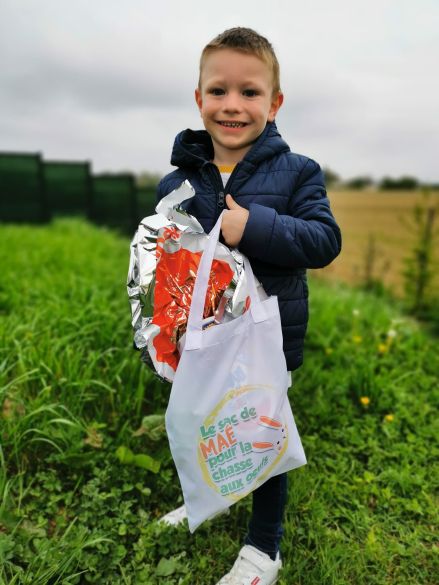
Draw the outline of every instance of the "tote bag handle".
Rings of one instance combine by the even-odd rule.
[[[211,231],[199,264],[192,297],[188,320],[186,336],[185,350],[199,349],[202,344],[202,324],[205,301],[211,269],[217,243],[218,243],[223,215],[225,211],[223,211]],[[259,322],[265,320],[266,316],[258,294],[256,289],[255,280],[249,260],[243,254],[244,265],[246,276],[248,289],[251,302],[250,310],[254,321]]]

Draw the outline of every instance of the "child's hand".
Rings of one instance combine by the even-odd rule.
[[[235,247],[240,243],[249,214],[248,210],[242,207],[235,202],[229,193],[226,197],[226,203],[229,209],[224,213],[221,226],[222,235],[227,244],[231,247]]]

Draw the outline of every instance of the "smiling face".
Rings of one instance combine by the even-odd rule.
[[[215,156],[213,161],[217,164],[228,165],[237,163],[242,159],[265,128],[267,121],[272,122],[283,100],[283,95],[279,92],[273,93],[273,75],[268,65],[256,56],[230,49],[217,49],[205,56],[200,78],[201,87],[195,90],[195,97],[206,129],[212,138]]]

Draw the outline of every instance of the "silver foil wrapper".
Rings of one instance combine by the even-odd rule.
[[[196,194],[189,182],[185,181],[181,186],[162,199],[156,207],[157,214],[143,218],[130,244],[130,258],[127,282],[127,290],[130,304],[135,347],[140,350],[142,360],[151,367],[160,379],[172,382],[178,363],[178,349],[184,341],[184,335],[198,261],[203,251],[207,236],[198,220],[186,212],[182,204]],[[234,319],[246,310],[247,290],[242,257],[237,249],[232,250],[218,242],[211,276],[210,293],[206,307],[204,323],[206,327]],[[262,286],[257,282],[260,298],[267,298]]]

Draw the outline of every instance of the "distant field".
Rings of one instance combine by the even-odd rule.
[[[330,280],[341,280],[353,284],[360,284],[364,277],[367,251],[370,237],[374,237],[375,247],[375,260],[373,266],[373,276],[380,280],[396,294],[403,292],[403,280],[401,274],[404,264],[403,260],[409,255],[414,243],[412,211],[415,205],[422,201],[422,194],[418,192],[339,191],[329,193],[332,209],[342,231],[343,241],[342,253],[331,265],[322,270],[316,271],[318,275]],[[439,206],[439,193],[430,197],[430,204]],[[435,222],[436,232],[439,225],[439,210]],[[436,260],[439,259],[439,253],[436,249]]]

